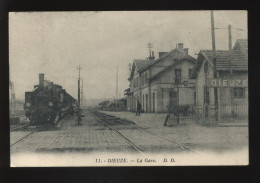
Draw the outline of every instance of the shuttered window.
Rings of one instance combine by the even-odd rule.
[[[236,98],[244,98],[245,96],[245,88],[240,87],[237,87],[233,88],[233,97]]]

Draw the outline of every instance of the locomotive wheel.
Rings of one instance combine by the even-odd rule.
[[[53,115],[50,114],[48,117],[48,120],[51,124],[53,121]]]
[[[34,113],[31,118],[31,122],[34,124],[39,124],[40,120],[39,121],[40,118],[38,114],[36,113]]]
[[[33,121],[32,116],[28,116],[28,118],[30,121],[30,123],[34,122],[32,121],[32,119]]]
[[[57,115],[57,113],[52,113],[51,115],[50,113],[50,118],[49,122],[52,123],[54,123]]]

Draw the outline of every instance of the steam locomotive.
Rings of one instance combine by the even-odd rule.
[[[56,124],[60,119],[66,116],[70,116],[74,114],[77,110],[78,106],[77,100],[67,93],[61,86],[47,80],[44,80],[44,74],[39,74],[39,85],[35,85],[33,92],[25,92],[25,101],[24,106],[25,114],[32,124],[39,124],[52,123]]]

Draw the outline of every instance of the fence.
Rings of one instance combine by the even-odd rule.
[[[196,106],[194,105],[180,105],[173,107],[169,112],[166,117],[164,125],[171,125],[183,123],[192,123],[197,121],[197,117]]]
[[[243,102],[221,102],[219,106],[219,118],[221,119],[230,120],[247,119],[248,119],[248,104]]]
[[[215,121],[215,107],[211,105],[204,108],[202,107],[204,106],[188,105],[179,105],[177,106],[176,106],[167,114],[164,125],[184,124],[185,123],[210,123],[214,121]],[[218,122],[234,122],[247,121],[248,119],[248,104],[243,102],[223,102],[219,104],[218,116],[219,120]]]

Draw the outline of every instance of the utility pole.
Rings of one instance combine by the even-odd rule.
[[[231,29],[231,25],[228,25],[228,35],[229,47],[229,51],[233,50],[232,49],[232,38]],[[233,100],[233,88],[230,88],[230,93],[231,105],[230,103],[231,109],[231,113],[233,117],[234,115]],[[230,79],[233,79],[233,71],[231,59],[229,61],[230,67],[230,71],[229,69],[230,73]]]
[[[81,103],[82,107],[84,104],[83,99],[84,101],[83,94],[83,79],[82,77],[82,81],[81,92]]]
[[[232,40],[231,29],[231,25],[228,25],[228,35],[229,47],[229,51],[233,50],[232,49]],[[231,59],[229,60],[230,68],[230,75],[231,77],[233,73],[232,62],[231,64]]]
[[[231,29],[231,25],[228,25],[228,33],[229,47],[229,51],[232,50],[232,42]]]
[[[118,108],[117,103],[118,105],[117,99],[118,101],[118,66],[117,68],[116,81],[116,110]]]
[[[215,33],[214,22],[214,18],[213,11],[211,11],[211,26],[212,42],[212,50],[213,62],[214,78],[217,78],[216,61],[216,55],[215,38]],[[218,121],[218,88],[216,87],[214,87],[214,95],[215,111],[215,120]]]
[[[77,68],[79,71],[78,86],[78,126],[80,123],[81,118],[80,107],[80,98],[81,100],[80,95],[80,78],[81,80],[80,75],[80,70],[83,68],[79,65]]]
[[[80,70],[83,68],[79,65],[77,68],[79,71],[78,84],[78,104],[80,108],[80,98],[81,100],[80,95],[80,78],[81,80],[80,75]]]

